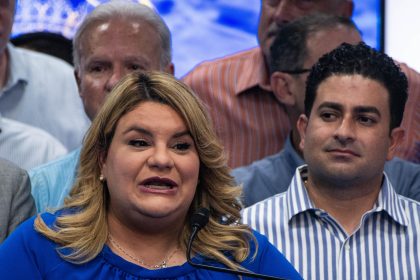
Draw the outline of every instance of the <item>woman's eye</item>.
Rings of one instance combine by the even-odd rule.
[[[149,145],[147,141],[139,139],[134,139],[136,140],[131,140],[129,141],[129,145],[136,147],[145,147]]]
[[[187,143],[178,143],[174,145],[173,148],[180,151],[184,151],[188,150],[191,146],[191,144]]]

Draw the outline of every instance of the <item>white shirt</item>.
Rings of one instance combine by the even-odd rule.
[[[243,213],[243,222],[265,235],[286,257],[305,279],[343,279],[420,279],[420,203],[397,194],[385,174],[377,201],[372,209],[363,215],[358,229],[353,234],[348,234],[338,222],[324,210],[315,207],[307,192],[301,176],[307,166],[298,168],[287,191],[264,200],[245,209]]]
[[[38,128],[34,127],[12,120],[0,117],[0,157],[8,160],[14,163],[20,167],[27,170],[31,168],[52,160],[67,153],[67,149],[55,138],[48,133]]]
[[[82,102],[79,96],[76,82],[74,77],[73,68],[68,64],[62,60],[48,55],[14,47],[8,43],[7,50],[9,55],[8,78],[6,84],[0,91],[0,111],[3,117],[11,119],[43,129],[60,141],[69,151],[81,145],[84,134],[90,124],[90,122],[84,111]]]

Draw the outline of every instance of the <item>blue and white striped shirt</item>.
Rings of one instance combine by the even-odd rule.
[[[420,279],[420,203],[405,197],[396,194],[385,174],[383,184],[376,203],[373,209],[364,214],[359,227],[352,235],[348,235],[342,227],[326,212],[319,208],[315,208],[309,197],[302,180],[300,172],[305,170],[306,165],[297,169],[290,186],[286,192],[276,195],[243,210],[243,222],[265,235],[286,257],[305,279]]]

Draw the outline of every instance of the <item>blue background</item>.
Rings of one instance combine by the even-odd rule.
[[[256,36],[260,4],[260,0],[151,0],[170,28],[173,38],[173,57],[177,77],[181,77],[194,66],[204,60],[209,60],[242,50],[251,48],[257,45]],[[107,1],[101,0],[19,0],[15,20],[12,37],[22,33],[47,30],[60,33],[67,37],[71,38],[83,17],[99,4]],[[380,0],[355,0],[354,20],[362,32],[365,42],[381,50],[381,35]]]

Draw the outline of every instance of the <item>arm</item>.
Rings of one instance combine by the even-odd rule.
[[[33,225],[34,219],[32,218],[21,225],[0,247],[0,274],[2,279],[43,279],[37,265],[36,258],[33,254],[33,249],[27,246],[36,246],[35,242],[27,242],[27,239],[32,237],[34,232]]]
[[[12,193],[12,200],[10,206],[9,225],[7,231],[7,236],[20,224],[36,213],[35,205],[33,198],[31,194],[31,187],[28,175],[25,170],[18,169],[15,176],[11,186],[14,190]]]

